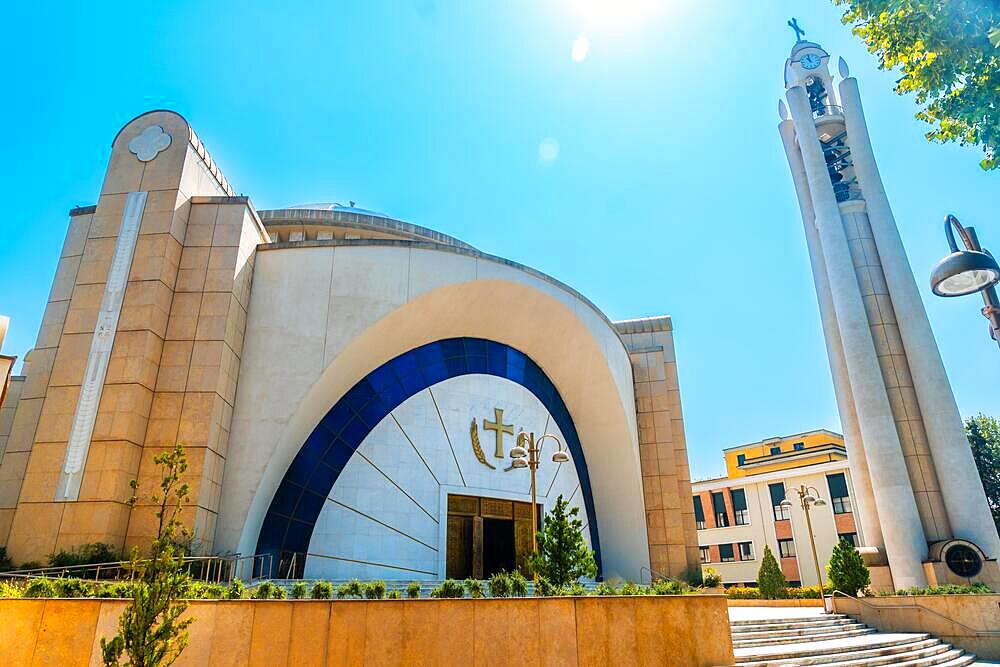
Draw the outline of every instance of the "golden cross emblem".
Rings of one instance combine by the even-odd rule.
[[[503,433],[514,435],[513,424],[503,424],[503,410],[499,408],[494,408],[495,416],[495,421],[491,421],[484,419],[483,426],[484,430],[495,432],[495,457],[499,459],[505,458],[503,447]]]

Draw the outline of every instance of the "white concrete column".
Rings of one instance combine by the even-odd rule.
[[[900,587],[926,586],[926,579],[922,565],[927,553],[927,546],[877,357],[841,218],[804,88],[796,85],[786,91],[812,198],[819,237],[826,265],[832,299],[840,331],[852,392],[874,492],[880,516],[892,517],[882,525],[886,552],[896,585]]]
[[[854,491],[854,512],[857,517],[863,545],[877,547],[884,552],[884,542],[853,397],[850,386],[848,372],[821,245],[815,223],[815,214],[804,165],[796,141],[793,121],[789,119],[779,123],[779,132],[783,142],[800,208],[832,377],[838,409],[844,434]]]
[[[868,215],[906,354],[949,522],[955,537],[967,539],[977,544],[991,559],[1000,556],[1000,542],[964,430],[963,423],[890,206],[876,164],[862,106],[857,80],[849,76],[841,81],[839,87],[854,168],[868,207]]]

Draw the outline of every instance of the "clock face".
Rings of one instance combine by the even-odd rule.
[[[817,68],[821,63],[821,58],[816,54],[807,54],[802,57],[800,61],[804,69],[811,70]]]

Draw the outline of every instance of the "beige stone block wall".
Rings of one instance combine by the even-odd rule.
[[[691,485],[670,317],[661,317],[615,323],[629,352],[634,376],[640,454],[651,568],[655,574],[678,578],[687,571],[699,567],[698,541],[691,498]]]
[[[179,440],[188,445],[193,506],[189,524],[207,551],[211,546],[246,316],[245,312],[256,244],[268,238],[245,198],[231,198],[232,190],[186,122],[171,112],[154,112],[131,121],[116,138],[97,206],[74,210],[35,350],[7,444],[11,456],[0,464],[0,512],[12,513],[8,538],[4,514],[0,514],[0,536],[16,560],[40,559],[52,551],[98,540],[124,547],[146,539],[151,533],[149,495],[160,477],[152,458]],[[55,493],[128,193],[145,190],[147,195],[77,502],[56,502]],[[153,123],[171,135],[171,145],[146,163],[128,151],[128,142]],[[139,478],[142,493],[135,511],[128,506],[130,480]],[[191,202],[198,197],[212,202],[196,205]]]

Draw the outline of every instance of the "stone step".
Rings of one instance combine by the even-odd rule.
[[[865,629],[864,625],[854,621],[847,620],[841,623],[834,624],[801,626],[789,629],[769,629],[759,630],[755,628],[737,631],[733,631],[732,636],[734,640],[751,640],[761,638],[772,638],[787,637],[810,638],[815,635],[833,632],[844,632],[852,630]]]
[[[829,614],[784,618],[771,618],[764,620],[750,619],[752,620],[739,620],[731,621],[731,626],[735,628],[740,627],[756,625],[779,625],[785,627],[793,625],[808,624],[823,622],[842,620],[853,620],[848,615],[831,613]]]
[[[851,659],[874,658],[941,644],[939,640],[923,633],[905,634],[872,634],[864,638],[849,642],[827,641],[819,642],[807,642],[782,646],[777,650],[764,648],[758,651],[749,651],[745,649],[738,651],[736,656],[738,664],[748,667],[762,667],[789,664],[811,665],[824,662],[830,662],[830,656],[839,656],[845,660]]]
[[[761,638],[750,640],[738,640],[734,638],[733,644],[735,648],[744,648],[768,646],[787,644],[799,644],[806,642],[816,642],[843,639],[873,634],[878,632],[874,629],[862,626],[861,628],[842,631],[815,633],[804,636]]]
[[[819,628],[824,627],[848,625],[856,623],[853,619],[845,617],[841,618],[832,618],[818,617],[801,623],[786,623],[778,620],[765,622],[753,623],[749,623],[738,625],[733,623],[732,632],[734,636],[740,634],[752,632],[781,631],[802,628]]]
[[[970,664],[975,661],[975,656],[966,654],[963,650],[952,648],[942,643],[940,651],[923,655],[916,655],[898,654],[887,658],[852,660],[844,661],[839,658],[847,656],[838,656],[837,660],[832,662],[815,663],[810,667],[875,667],[889,665],[893,667],[940,667],[946,665],[950,667],[958,667]],[[800,665],[796,662],[791,664]]]

